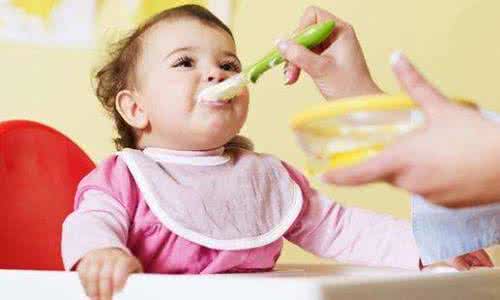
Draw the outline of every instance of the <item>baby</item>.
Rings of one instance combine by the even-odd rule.
[[[115,141],[119,152],[105,160],[80,182],[75,198],[75,211],[64,221],[62,241],[63,260],[66,270],[77,270],[87,295],[95,299],[108,299],[123,286],[129,274],[136,272],[179,274],[204,274],[234,272],[259,272],[272,270],[280,256],[284,238],[315,255],[358,264],[418,269],[423,266],[408,222],[354,208],[346,208],[320,195],[296,169],[272,156],[253,152],[251,142],[238,134],[246,120],[249,100],[248,90],[228,102],[212,102],[198,101],[198,94],[205,88],[223,81],[241,70],[232,33],[220,20],[200,6],[188,5],[166,10],[153,17],[120,43],[111,60],[98,72],[96,93],[102,104],[114,118],[118,134]],[[470,265],[482,265],[480,261],[469,259]]]

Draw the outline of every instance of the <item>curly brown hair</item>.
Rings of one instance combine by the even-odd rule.
[[[163,21],[184,18],[191,18],[200,21],[209,26],[213,26],[221,29],[228,33],[234,39],[232,32],[227,26],[207,9],[198,5],[184,5],[165,10],[155,15],[142,24],[130,34],[117,42],[110,47],[109,60],[105,65],[96,72],[94,78],[96,82],[95,91],[97,97],[104,108],[114,121],[117,133],[117,137],[113,140],[118,151],[124,148],[137,148],[137,136],[135,130],[122,118],[115,105],[115,100],[118,93],[123,90],[134,86],[136,65],[141,54],[142,47],[140,38],[153,26],[158,23]],[[238,136],[228,143],[228,146],[237,146],[253,150],[253,146],[249,140],[240,136]]]

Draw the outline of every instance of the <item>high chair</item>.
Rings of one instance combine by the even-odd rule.
[[[64,218],[72,211],[74,194],[78,183],[82,177],[95,167],[90,158],[74,143],[68,138],[59,132],[47,126],[35,122],[15,120],[0,123],[0,269],[63,270],[60,251],[61,229]]]

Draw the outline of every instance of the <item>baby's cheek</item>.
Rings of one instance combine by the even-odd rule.
[[[248,103],[250,98],[250,95],[248,87],[245,87],[242,91],[240,95],[238,96],[238,100],[240,100],[242,102]]]
[[[249,103],[248,94],[246,95],[241,95],[244,96],[236,100],[239,101],[235,103],[235,109],[237,113],[239,118],[243,120],[242,121],[243,123],[246,119],[248,113]]]

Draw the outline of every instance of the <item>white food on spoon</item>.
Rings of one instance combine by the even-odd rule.
[[[206,101],[210,102],[229,101],[240,94],[248,83],[249,81],[245,75],[246,74],[238,74],[231,77],[218,84],[208,87],[201,91],[198,97],[198,102]]]

